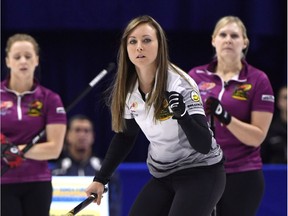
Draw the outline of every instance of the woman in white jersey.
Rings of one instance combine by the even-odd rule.
[[[147,165],[152,176],[136,199],[128,215],[135,216],[180,216],[190,215],[205,216],[210,214],[214,206],[220,198],[224,190],[226,180],[223,165],[223,156],[222,151],[209,130],[198,89],[193,79],[169,61],[168,50],[165,33],[159,24],[149,16],[140,16],[130,21],[123,34],[118,55],[118,69],[111,97],[112,128],[116,133],[111,142],[100,172],[96,175],[86,191],[87,195],[98,193],[97,204],[100,205],[104,185],[108,183],[111,176],[117,167],[125,158],[133,147],[135,139],[139,131],[143,131],[150,143],[147,158]]]

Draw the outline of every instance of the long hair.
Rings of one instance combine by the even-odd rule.
[[[156,60],[157,68],[157,72],[156,77],[153,81],[157,80],[157,84],[149,95],[146,101],[146,106],[152,106],[153,104],[155,110],[154,115],[154,119],[160,113],[162,105],[164,98],[164,93],[166,89],[167,81],[167,74],[168,68],[171,64],[169,60],[167,41],[165,33],[160,25],[151,17],[147,15],[143,15],[135,18],[130,21],[126,27],[122,35],[120,47],[118,53],[118,67],[110,99],[111,106],[110,106],[112,118],[112,129],[116,132],[122,132],[125,126],[124,123],[124,111],[126,98],[128,93],[132,91],[137,79],[137,75],[136,70],[134,64],[130,61],[127,50],[127,38],[135,28],[142,24],[147,24],[154,28],[156,32],[158,43],[158,54]]]
[[[248,51],[249,41],[247,34],[247,30],[244,24],[239,17],[233,16],[225,16],[218,20],[214,28],[213,35],[212,33],[212,38],[215,38],[220,29],[228,24],[232,23],[236,23],[238,27],[242,30],[242,35],[247,45],[245,49],[244,48],[242,52],[243,54],[243,58],[245,57]]]

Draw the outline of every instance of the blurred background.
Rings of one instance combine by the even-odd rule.
[[[239,16],[247,27],[250,45],[246,59],[252,65],[266,72],[272,84],[275,94],[281,86],[287,84],[287,0],[148,0],[144,1],[128,0],[7,0],[1,0],[1,81],[6,77],[8,71],[5,65],[5,49],[7,38],[15,33],[27,33],[33,35],[40,45],[40,65],[36,74],[42,84],[56,92],[60,95],[66,107],[88,87],[91,80],[112,62],[116,62],[118,49],[122,32],[129,20],[137,16],[145,14],[152,16],[160,23],[166,32],[168,40],[171,61],[188,72],[192,67],[209,62],[214,55],[214,51],[211,45],[211,37],[213,29],[218,19],[223,16],[232,15]],[[94,121],[96,137],[94,149],[99,157],[104,157],[113,134],[111,127],[109,110],[105,104],[105,98],[109,93],[108,88],[112,81],[116,71],[115,70],[105,76],[92,90],[88,95],[84,98],[68,113],[68,117],[81,113],[86,115]],[[138,162],[145,162],[147,151],[148,142],[142,133],[140,134],[135,147],[125,161],[130,163],[120,165],[119,169],[123,185],[122,191],[126,193],[122,201],[122,215],[126,216],[132,203],[142,186],[150,176],[144,163],[134,163]],[[287,166],[266,165],[264,169],[266,188],[265,196],[257,216],[282,216],[287,215]]]
[[[279,87],[287,83],[287,0],[157,0],[138,1],[134,0],[109,0],[105,1],[95,0],[51,0],[47,1],[35,0],[1,0],[1,81],[5,78],[7,71],[5,64],[5,49],[7,38],[15,33],[28,33],[35,37],[41,47],[40,58],[40,65],[36,74],[42,84],[60,94],[65,106],[69,105],[88,85],[91,80],[111,62],[116,62],[118,48],[122,31],[129,20],[139,15],[148,14],[157,20],[162,26],[167,34],[171,61],[188,72],[192,67],[209,62],[214,54],[211,44],[211,35],[215,24],[220,17],[228,15],[239,16],[247,27],[250,45],[247,57],[247,61],[254,66],[266,72],[271,81],[275,94]],[[88,115],[95,122],[96,141],[95,150],[100,157],[104,156],[113,134],[110,125],[110,115],[105,102],[105,92],[111,83],[115,73],[115,69],[96,85],[91,92],[68,113],[68,117],[75,114],[80,113]],[[133,151],[127,158],[125,162],[145,162],[148,142],[145,137],[141,134]]]

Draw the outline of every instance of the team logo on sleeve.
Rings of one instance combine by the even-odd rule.
[[[57,107],[56,109],[56,113],[59,114],[65,114],[66,112],[64,107]]]
[[[261,96],[261,100],[263,101],[270,102],[274,103],[274,96],[272,95],[268,95],[264,94]]]
[[[190,96],[189,100],[186,101],[186,104],[189,110],[200,109],[202,110],[203,108],[203,106],[201,98],[199,94],[196,90],[192,90],[190,94]],[[190,99],[191,97],[191,101]]]
[[[251,88],[252,90],[252,85],[250,84],[243,84],[238,86],[237,86],[233,93],[232,97],[239,100],[246,100],[248,99],[248,95],[247,93]]]
[[[162,110],[161,110],[159,115],[157,119],[161,121],[164,121],[172,117],[173,115],[174,114],[170,113],[168,101],[165,98],[162,104]]]
[[[196,102],[200,102],[200,97],[198,93],[194,90],[192,90],[191,95],[191,97],[192,101]]]
[[[31,116],[35,116],[33,117],[40,116],[41,116],[42,111],[43,107],[43,103],[41,101],[37,100],[36,100],[32,102],[27,106],[29,106],[28,115]]]

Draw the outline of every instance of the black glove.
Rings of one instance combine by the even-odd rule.
[[[18,148],[15,144],[9,143],[3,134],[1,134],[1,159],[11,168],[17,167],[21,165],[23,161],[23,154]]]
[[[226,125],[228,125],[231,121],[231,116],[223,107],[219,100],[213,97],[209,97],[206,101],[206,114],[210,114],[215,115],[220,122]]]
[[[186,115],[187,113],[185,102],[182,95],[180,93],[173,91],[170,92],[166,91],[165,94],[166,98],[168,101],[169,106],[171,109],[174,115],[172,118],[175,119],[179,119]]]

